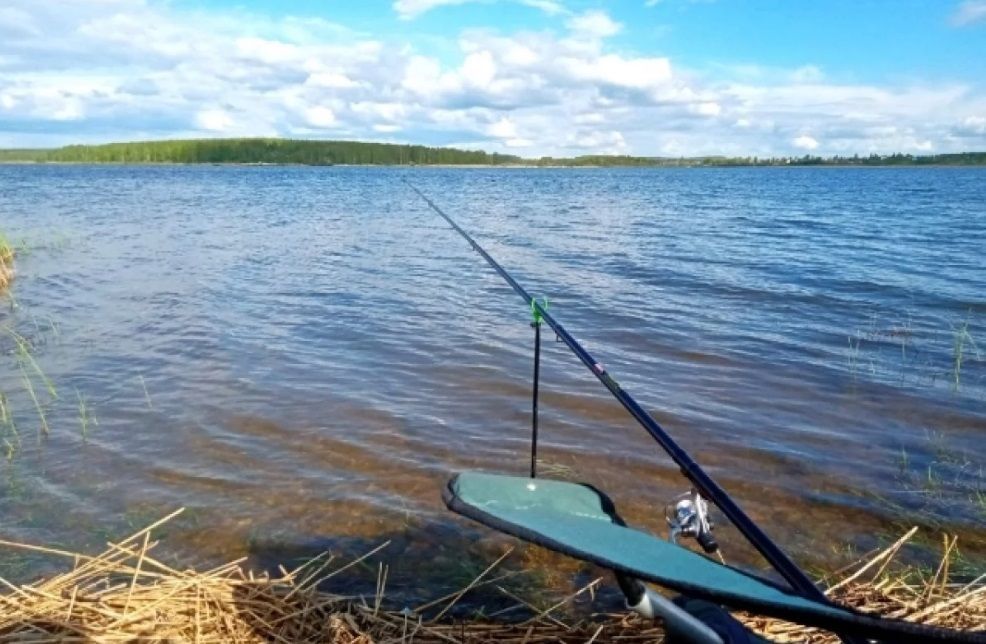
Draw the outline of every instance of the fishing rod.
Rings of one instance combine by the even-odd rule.
[[[546,306],[536,300],[490,255],[463,229],[425,194],[405,179],[401,180],[419,196],[478,252],[496,272],[522,297],[534,313],[542,319],[638,422],[659,444],[701,495],[716,505],[756,549],[797,592],[804,597],[827,604],[831,603],[804,572],[778,547],[740,507],[636,401],[580,343],[556,320],[548,312]]]

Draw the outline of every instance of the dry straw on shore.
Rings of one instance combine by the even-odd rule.
[[[1,233],[0,236],[0,290],[6,289],[9,285],[13,278],[13,264],[14,252],[13,247]]]
[[[888,548],[865,558],[840,573],[844,575],[827,588],[826,595],[836,602],[854,607],[862,611],[907,621],[962,630],[986,630],[986,574],[958,584],[950,579],[950,567],[957,552],[957,538],[945,536],[941,560],[933,572],[910,567],[895,565],[895,557],[919,529],[915,527]],[[777,642],[795,642],[813,644],[837,644],[840,640],[830,633],[777,620],[749,615],[739,615],[740,619],[749,627]]]
[[[377,554],[385,544],[350,563],[339,566],[326,554],[292,571],[282,568],[277,578],[245,571],[242,559],[207,571],[177,570],[153,557],[152,531],[177,515],[179,511],[116,543],[96,557],[25,544],[0,542],[0,547],[21,549],[68,558],[73,564],[68,571],[37,583],[16,586],[0,578],[7,591],[0,598],[0,641],[63,642],[157,641],[162,642],[330,642],[344,644],[415,641],[448,643],[492,641],[536,644],[542,642],[650,642],[662,640],[660,628],[627,615],[598,615],[577,625],[555,614],[577,595],[592,591],[600,579],[546,609],[538,609],[515,597],[532,611],[533,617],[523,622],[499,623],[488,620],[465,622],[446,619],[448,610],[469,592],[481,586],[494,587],[504,577],[491,575],[503,557],[459,592],[410,611],[394,612],[383,608],[387,569],[381,565],[376,596],[370,599],[341,597],[325,591],[334,577]],[[936,573],[919,584],[902,574],[889,575],[892,559],[914,531],[895,545],[851,570],[843,581],[831,588],[834,597],[862,608],[915,621],[964,628],[986,625],[986,584],[982,578],[968,585],[949,583],[948,565],[955,548],[955,540],[947,541],[943,560]],[[776,621],[745,616],[747,623],[782,641],[835,642],[825,634]]]

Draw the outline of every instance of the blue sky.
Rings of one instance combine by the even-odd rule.
[[[733,155],[920,153],[986,150],[986,0],[871,0],[814,2],[785,0],[376,0],[354,3],[337,0],[209,0],[6,0],[0,8],[0,147],[14,147],[172,137],[271,136],[373,140],[461,146],[530,156],[605,153],[660,155],[728,154]]]

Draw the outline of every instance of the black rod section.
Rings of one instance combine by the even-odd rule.
[[[785,578],[795,591],[806,598],[825,603],[831,603],[799,567],[765,534],[731,498],[673,439],[610,375],[601,363],[597,362],[565,328],[558,322],[497,262],[466,232],[419,189],[404,179],[405,183],[471,245],[487,262],[553,330],[556,334],[657,442],[679,467],[683,475],[708,499],[713,502],[770,564]]]
[[[535,331],[535,341],[532,402],[532,432],[531,451],[530,478],[536,478],[537,458],[538,428],[538,423],[539,373],[541,346],[541,325],[540,320],[535,319],[532,325]]]

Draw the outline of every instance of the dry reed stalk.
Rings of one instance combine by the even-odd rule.
[[[14,272],[13,268],[14,252],[13,248],[0,233],[0,291],[6,289],[9,285],[13,278]]]
[[[385,543],[350,563],[329,571],[333,559],[327,552],[290,571],[281,566],[277,578],[244,569],[242,559],[206,571],[176,570],[150,555],[158,543],[150,534],[180,510],[115,544],[96,556],[0,540],[0,545],[69,559],[71,568],[48,579],[18,586],[0,578],[9,591],[0,595],[0,642],[127,642],[136,641],[213,643],[310,642],[357,644],[408,642],[542,644],[549,642],[654,642],[663,640],[662,629],[628,614],[600,614],[580,623],[568,624],[553,613],[583,594],[593,592],[599,579],[544,609],[496,585],[514,572],[488,577],[507,555],[497,560],[460,591],[424,605],[417,610],[390,611],[382,609],[388,569],[380,564],[376,596],[369,600],[348,598],[324,591],[324,582],[385,548]],[[956,551],[955,538],[945,540],[943,561],[931,577],[915,580],[916,574],[888,573],[890,561],[912,536],[915,531],[870,559],[844,571],[847,579],[830,587],[832,598],[864,610],[929,624],[968,629],[986,626],[986,575],[962,586],[948,581],[949,561]],[[424,619],[421,608],[445,606],[435,617],[443,617],[463,596],[482,586],[495,588],[532,612],[533,617],[522,621]],[[747,625],[776,641],[836,642],[830,634],[775,620],[740,614]]]
[[[941,561],[930,579],[919,571],[905,566],[893,567],[894,558],[917,532],[917,528],[912,528],[904,537],[874,556],[860,561],[854,566],[843,571],[849,575],[828,588],[825,594],[838,603],[856,608],[860,611],[917,623],[939,626],[960,630],[986,630],[986,575],[982,575],[963,585],[949,582],[949,570],[956,551],[957,538],[945,536]],[[775,619],[740,613],[738,618],[750,628],[776,642],[795,642],[811,644],[838,644],[838,638],[828,632]]]
[[[152,530],[177,515],[178,511],[93,556],[2,540],[0,546],[67,558],[71,565],[67,571],[36,583],[17,586],[2,579],[9,592],[0,595],[0,642],[120,642],[137,641],[210,643],[311,642],[361,644],[417,641],[452,643],[490,641],[535,644],[563,641],[654,641],[660,638],[660,628],[621,616],[611,616],[603,623],[595,622],[573,627],[552,621],[550,614],[565,602],[558,603],[525,624],[425,620],[419,612],[382,610],[388,567],[381,565],[375,598],[358,601],[322,590],[325,581],[386,548],[386,542],[346,565],[327,571],[333,560],[326,552],[292,571],[279,567],[279,578],[244,570],[241,559],[207,571],[179,570],[160,562],[150,554],[158,543],[151,539]],[[482,580],[502,561],[502,557],[462,590],[431,605],[447,604],[440,614],[445,615],[464,594],[495,580]]]

